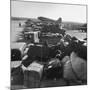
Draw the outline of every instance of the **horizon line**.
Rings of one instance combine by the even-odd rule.
[[[42,17],[44,16],[39,16],[36,18],[24,17],[20,16],[22,17],[12,16],[10,16],[10,18],[14,18],[21,19],[38,19],[38,17]],[[78,22],[74,21],[68,21],[62,20],[62,22],[66,22],[79,23],[83,23],[81,24],[86,23],[88,22],[80,22],[76,21]],[[56,22],[56,20],[51,18],[45,17],[43,17],[48,19],[55,20]]]

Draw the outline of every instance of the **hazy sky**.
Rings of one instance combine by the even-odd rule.
[[[74,5],[60,4],[44,3],[28,2],[12,1],[11,2],[11,16],[16,17],[24,17],[33,18],[37,18],[38,16],[42,16],[57,20],[59,17],[62,17],[62,20],[65,21],[66,21],[82,22],[82,23],[86,22],[86,6]]]

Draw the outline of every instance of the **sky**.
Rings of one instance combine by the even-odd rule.
[[[87,17],[86,12],[86,6],[84,5],[77,5],[61,4],[43,3],[37,2],[39,3],[35,2],[31,2],[19,1],[11,1],[11,16],[16,17],[23,17],[32,18],[36,18],[40,16],[46,17],[49,18],[56,20],[61,17],[62,19],[62,21],[67,21],[78,22],[85,23],[87,22],[86,19],[87,18],[86,15]]]

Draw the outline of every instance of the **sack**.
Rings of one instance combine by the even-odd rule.
[[[59,60],[59,59],[54,58],[52,59],[51,59],[46,67],[45,66],[44,72],[45,70],[45,75],[47,79],[52,79],[50,80],[54,79],[57,79],[62,78],[63,73],[61,72],[63,71],[62,66]]]
[[[68,60],[64,63],[63,68],[64,72],[63,70],[64,74],[63,74],[65,79],[71,81],[69,82],[73,81],[71,84],[74,82],[76,82],[73,84],[84,84],[82,83],[86,84],[87,82],[87,65],[86,61],[76,55],[76,53],[72,52],[70,56],[70,58],[68,58]],[[66,56],[64,59],[67,58]]]
[[[73,80],[71,79],[76,80],[76,78],[73,72],[71,63],[70,58],[66,56],[67,57],[64,57],[62,61],[63,63],[63,77],[67,80]]]
[[[86,60],[83,59],[79,57],[73,52],[72,53],[70,58],[71,58],[72,67],[78,78],[78,79],[83,80],[85,80],[86,82],[87,78],[87,64]]]

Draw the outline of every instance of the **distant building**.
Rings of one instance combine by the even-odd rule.
[[[82,25],[79,29],[85,32],[87,32],[87,24],[83,24],[85,25]]]

